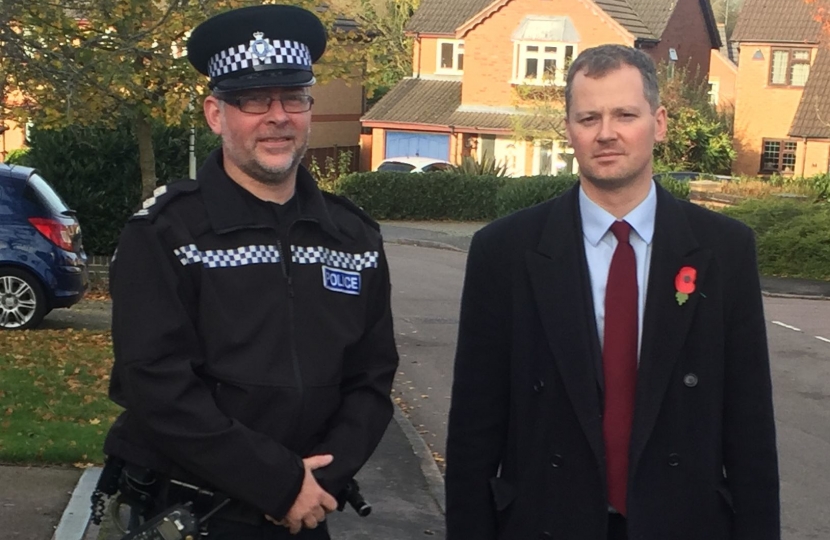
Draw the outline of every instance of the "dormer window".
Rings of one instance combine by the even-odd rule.
[[[463,72],[464,50],[464,43],[460,40],[439,40],[438,45],[437,72],[452,73],[458,73]]]
[[[801,87],[805,86],[808,78],[810,69],[811,51],[808,49],[773,49],[770,65],[770,84],[778,86],[792,86]]]
[[[564,85],[568,67],[577,54],[577,46],[580,38],[569,17],[527,16],[512,35],[514,45],[513,84],[529,84],[538,85],[549,84]]]

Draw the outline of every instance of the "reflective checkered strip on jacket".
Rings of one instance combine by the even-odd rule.
[[[182,265],[201,264],[208,268],[219,268],[244,266],[254,264],[273,264],[281,262],[278,245],[261,245],[243,246],[231,249],[201,250],[194,244],[189,244],[175,249],[174,253]],[[313,264],[321,264],[335,268],[359,271],[368,268],[378,268],[379,251],[370,251],[362,253],[350,253],[332,250],[324,247],[295,246],[291,245],[292,263],[304,265]]]

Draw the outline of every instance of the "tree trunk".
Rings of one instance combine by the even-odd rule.
[[[140,113],[136,120],[135,128],[139,151],[139,162],[141,174],[142,196],[142,200],[149,198],[152,194],[156,186],[157,179],[156,174],[156,165],[153,146],[151,125],[147,116]]]

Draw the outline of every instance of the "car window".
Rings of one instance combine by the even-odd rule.
[[[38,205],[45,205],[46,208],[51,209],[53,213],[60,214],[69,210],[69,208],[47,181],[37,174],[33,174],[29,179],[24,195],[25,198]]]
[[[436,163],[423,167],[424,172],[434,172],[445,171],[451,168],[451,165],[443,163]]]
[[[378,167],[377,171],[386,172],[410,172],[416,167],[410,164],[399,162],[385,162]]]

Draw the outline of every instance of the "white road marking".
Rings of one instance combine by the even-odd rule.
[[[830,343],[830,339],[822,337],[823,336],[814,336],[818,339],[825,342]]]
[[[772,323],[785,328],[799,332],[803,331],[802,330],[798,328],[784,323],[779,321],[772,321]]]

